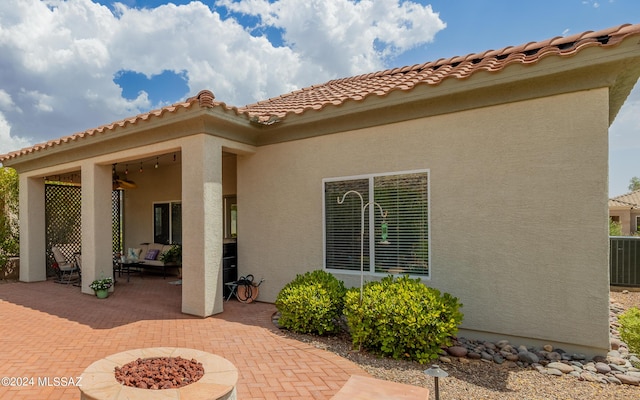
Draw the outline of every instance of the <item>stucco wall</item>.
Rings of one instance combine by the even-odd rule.
[[[148,162],[141,173],[139,172],[140,164],[134,164],[128,165],[129,171],[127,178],[135,182],[138,187],[135,189],[125,190],[125,244],[124,248],[135,247],[144,242],[153,242],[153,202],[181,201],[181,163],[164,160],[155,170],[153,162]],[[124,166],[118,165],[118,174],[124,178]]]
[[[137,188],[125,191],[125,248],[137,246],[141,243],[153,241],[153,202],[181,201],[181,164],[180,160],[174,162],[168,157],[164,157],[161,161],[159,168],[155,170],[153,159],[144,166],[143,173],[139,172],[139,164],[128,165],[129,171],[127,178],[136,182]],[[234,154],[224,154],[223,159],[223,195],[236,195],[236,160]],[[118,165],[119,176],[124,177],[124,172],[125,165]]]
[[[431,277],[425,283],[459,297],[464,305],[464,329],[571,344],[599,353],[608,347],[608,273],[607,204],[608,90],[601,89],[513,103],[372,128],[261,147],[253,156],[238,156],[239,274],[251,273],[267,281],[261,286],[260,301],[275,301],[278,291],[297,274],[323,266],[322,178],[422,169],[430,169],[431,245]],[[347,284],[357,285],[359,277],[342,275]]]

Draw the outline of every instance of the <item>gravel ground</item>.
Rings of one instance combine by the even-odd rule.
[[[492,363],[466,359],[449,363],[437,363],[449,373],[449,377],[440,380],[440,395],[442,399],[490,399],[503,400],[507,399],[520,400],[543,399],[640,399],[640,387],[627,385],[603,384],[581,381],[574,377],[566,376],[559,377],[542,374],[532,369],[518,368],[511,369]],[[331,337],[320,337],[309,335],[300,335],[285,331],[288,336],[335,353],[356,363],[376,378],[419,386],[426,387],[433,393],[433,379],[426,377],[423,371],[430,366],[413,362],[401,361],[377,357],[373,354],[354,352],[347,336]],[[611,292],[611,300],[620,304],[626,308],[633,306],[640,306],[640,291],[627,293]]]

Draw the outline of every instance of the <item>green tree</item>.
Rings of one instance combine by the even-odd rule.
[[[13,168],[1,167],[0,170],[0,270],[5,267],[9,257],[17,255],[19,251],[18,201],[18,177],[17,173]]]
[[[622,236],[622,232],[621,223],[615,221],[611,218],[609,218],[609,236]]]
[[[640,178],[639,178],[635,176],[631,178],[630,183],[628,187],[629,191],[633,191],[640,190]]]

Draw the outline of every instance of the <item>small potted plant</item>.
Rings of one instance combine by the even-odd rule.
[[[89,287],[95,291],[96,295],[99,299],[105,299],[108,295],[108,290],[113,284],[113,280],[111,277],[99,279],[93,281],[89,286]]]
[[[171,248],[162,254],[161,253],[160,260],[167,265],[181,265],[181,246],[178,244],[174,244]]]

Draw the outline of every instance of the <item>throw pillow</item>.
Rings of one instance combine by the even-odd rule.
[[[159,249],[149,249],[145,256],[145,260],[156,260],[157,257],[159,253]]]
[[[128,250],[127,257],[130,259],[136,260],[139,258],[141,251],[141,249],[139,248],[129,248]]]

